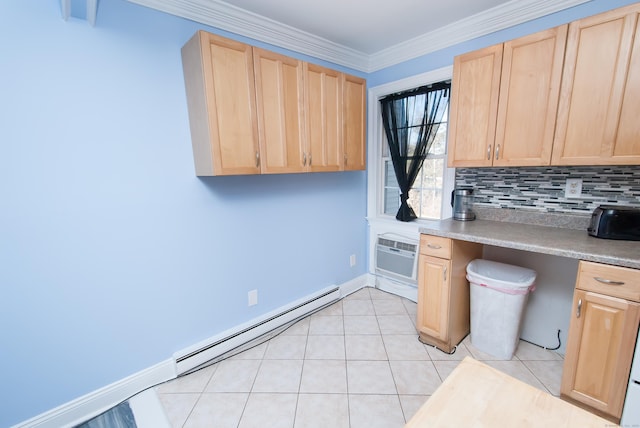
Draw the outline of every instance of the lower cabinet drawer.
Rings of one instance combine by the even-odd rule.
[[[577,283],[577,287],[586,291],[591,291],[636,302],[640,302],[640,270],[585,261],[580,261],[579,266]]]
[[[443,237],[422,234],[420,241],[420,254],[447,259],[451,258],[452,239]]]

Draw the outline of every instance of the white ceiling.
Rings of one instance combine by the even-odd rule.
[[[505,3],[510,0],[448,0],[444,1],[406,0],[324,0],[317,1],[291,0],[226,0],[230,4],[326,39],[336,43],[370,55],[443,26]]]
[[[477,37],[586,2],[591,0],[334,0],[129,0],[129,1],[254,39],[329,61],[365,72],[371,72]]]

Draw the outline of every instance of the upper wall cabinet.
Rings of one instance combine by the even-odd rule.
[[[200,30],[182,49],[182,54],[194,157],[197,175],[267,174],[365,169],[365,80],[201,31]]]
[[[254,174],[260,173],[260,159],[256,110],[253,58],[252,47],[247,45],[200,31],[182,48],[182,56],[196,174],[200,176],[213,175]]]
[[[553,155],[553,165],[577,165],[640,164],[640,122],[637,115],[640,110],[640,35],[638,25],[639,4],[636,4],[570,23]]]
[[[454,60],[449,138],[450,143],[448,161],[449,166],[479,167],[484,166],[527,166],[546,165],[550,162],[567,29],[566,25],[458,56]]]
[[[343,156],[342,119],[343,115],[342,102],[342,85],[340,72],[312,64],[305,63],[304,67],[305,97],[305,109],[307,116],[307,132],[309,151],[309,164],[312,171],[337,171],[341,169]]]
[[[360,78],[346,74],[342,74],[344,105],[343,133],[344,145],[344,170],[364,170],[366,166],[366,83],[365,79]]]
[[[261,158],[262,173],[291,173],[305,171],[307,164],[308,151],[305,144],[304,134],[303,93],[303,65],[301,61],[275,53],[254,47],[253,52],[255,76],[258,130]]]
[[[502,45],[497,45],[454,57],[454,63],[451,100],[450,102],[448,166],[491,166],[493,159],[492,149],[495,138],[496,120],[502,58]]]

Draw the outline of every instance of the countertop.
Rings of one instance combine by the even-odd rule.
[[[589,236],[585,230],[568,229],[564,228],[490,220],[458,221],[451,219],[427,222],[419,229],[420,233],[502,247],[547,254],[626,267],[640,269],[640,241],[622,241],[596,238]]]

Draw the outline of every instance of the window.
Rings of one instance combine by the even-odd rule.
[[[440,125],[431,149],[409,194],[409,203],[418,217],[426,219],[442,219],[442,209],[445,174],[448,108]],[[383,133],[382,151],[383,179],[383,199],[382,214],[394,216],[400,207],[400,190],[395,175],[386,138]]]

